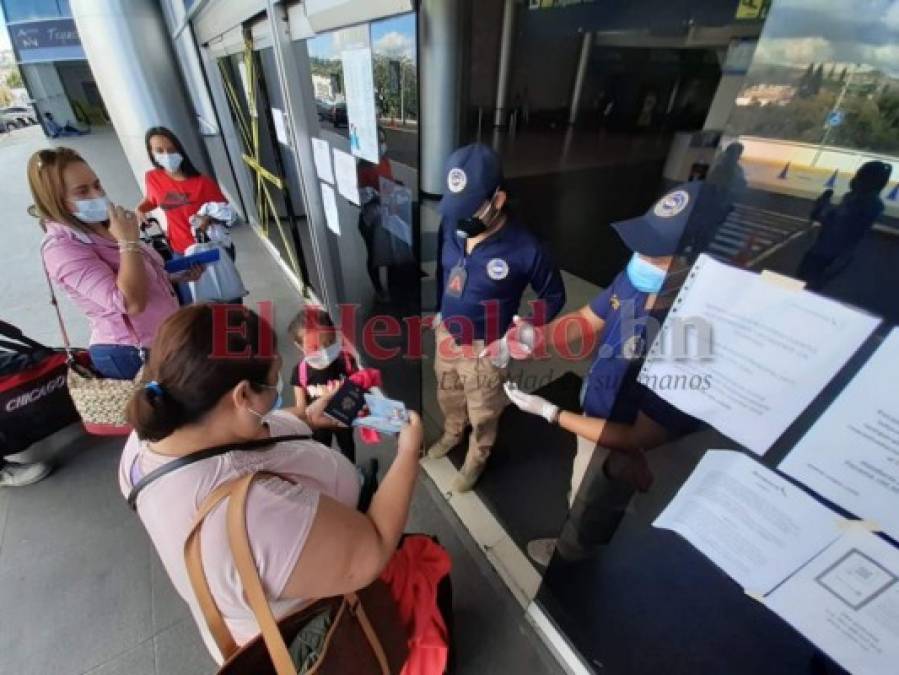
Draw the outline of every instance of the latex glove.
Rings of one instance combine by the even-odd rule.
[[[543,398],[533,394],[529,394],[521,391],[514,382],[505,382],[504,387],[506,394],[513,404],[517,406],[522,411],[541,416],[551,424],[556,422],[560,411],[559,407]]]
[[[536,329],[528,322],[515,315],[513,319],[513,324],[501,338],[492,342],[480,352],[479,357],[489,356],[492,364],[498,368],[505,368],[508,364],[510,359],[523,360],[532,357],[536,341]]]
[[[509,362],[510,356],[510,352],[507,338],[505,335],[501,338],[494,341],[484,348],[479,354],[479,358],[488,357],[491,363],[498,368],[506,368]]]

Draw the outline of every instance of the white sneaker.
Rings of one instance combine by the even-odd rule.
[[[557,538],[544,538],[542,539],[536,539],[528,542],[526,547],[528,555],[533,561],[544,568],[548,567],[556,548]]]
[[[35,483],[46,477],[52,470],[52,466],[46,463],[41,462],[29,463],[18,463],[6,461],[0,468],[0,486],[20,487]]]

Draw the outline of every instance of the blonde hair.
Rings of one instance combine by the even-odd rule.
[[[63,177],[64,170],[70,165],[77,162],[87,163],[75,150],[65,147],[40,150],[34,153],[28,161],[27,176],[34,203],[27,211],[39,219],[43,228],[45,221],[54,221],[82,231],[84,227],[69,210],[65,203],[65,187]]]

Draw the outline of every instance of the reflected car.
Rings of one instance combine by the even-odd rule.
[[[330,101],[322,99],[316,99],[316,105],[319,119],[330,122],[334,127],[345,126],[348,124],[347,110],[345,101]]]
[[[4,130],[8,130],[38,124],[33,109],[28,106],[9,106],[11,107],[0,108],[0,124],[2,124]]]

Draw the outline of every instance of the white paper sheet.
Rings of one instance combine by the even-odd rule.
[[[334,161],[334,168],[338,192],[345,198],[356,205],[360,205],[360,200],[358,186],[356,161],[355,157],[335,148],[333,151]]]
[[[654,522],[654,526],[677,532],[750,593],[764,595],[823,549],[840,535],[841,518],[774,472],[739,452],[723,450],[710,450],[704,456],[672,501]]]
[[[899,539],[899,384],[899,329],[894,329],[827,410],[782,462],[779,468],[813,490],[859,517],[873,521],[894,538]]]
[[[316,138],[311,138],[312,142],[315,166],[318,177],[322,180],[332,184],[334,183],[334,176],[332,171],[330,146],[328,142],[322,139]]]
[[[681,411],[701,419],[758,454],[763,454],[818,394],[878,325],[879,319],[808,291],[791,289],[769,281],[752,272],[725,265],[703,253],[681,291],[639,375],[639,380]],[[687,354],[694,354],[702,331],[680,327],[704,320],[711,328],[711,358],[672,358],[677,334],[686,334]],[[656,358],[651,353],[660,348],[662,356]]]
[[[351,154],[376,164],[379,160],[379,148],[374,93],[372,54],[370,48],[355,48],[342,51],[341,55],[344,79],[345,96],[347,105],[348,127]]]
[[[285,120],[285,116],[282,110],[272,107],[271,110],[275,131],[276,137],[279,143],[286,145],[289,145],[288,135]]]
[[[335,193],[332,187],[325,183],[321,183],[321,189],[323,204],[327,226],[333,233],[339,236],[341,234],[338,210]]]
[[[839,539],[765,599],[765,604],[848,671],[856,675],[894,675],[899,669],[899,550],[863,529],[852,527]]]

